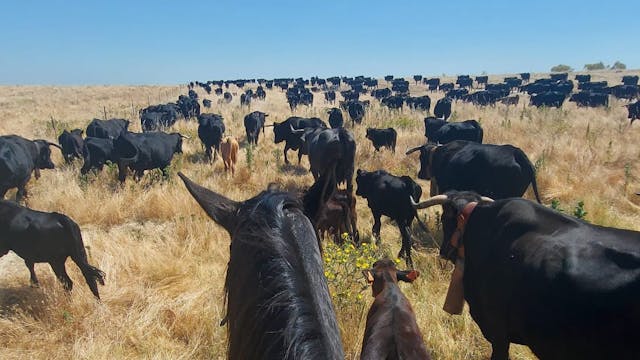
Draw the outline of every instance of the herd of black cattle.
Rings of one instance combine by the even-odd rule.
[[[130,132],[128,119],[92,120],[85,130],[63,130],[58,144],[11,135],[0,136],[0,194],[3,199],[9,189],[17,188],[16,203],[27,197],[26,186],[33,174],[39,179],[41,169],[53,169],[50,146],[61,148],[65,161],[84,160],[80,173],[99,172],[108,161],[118,165],[120,182],[124,182],[129,171],[139,180],[146,170],[161,169],[165,175],[175,153],[181,153],[183,134],[162,132],[180,119],[198,118],[198,135],[210,160],[215,160],[226,129],[221,115],[201,112],[196,86],[222,97],[218,103],[230,102],[233,95],[224,89],[233,84],[240,90],[250,83],[258,83],[256,90],[246,90],[241,96],[241,106],[250,106],[253,99],[264,100],[268,89],[281,88],[293,112],[300,105],[313,105],[313,92],[324,91],[326,103],[335,103],[337,90],[345,100],[327,112],[329,127],[323,119],[295,117],[266,125],[267,114],[255,110],[244,117],[247,146],[257,146],[260,132],[273,125],[275,143],[284,142],[284,161],[288,164],[287,149],[298,150],[298,161],[307,154],[315,182],[300,197],[273,187],[248,200],[239,203],[198,185],[179,173],[187,188],[210,217],[228,231],[232,239],[226,283],[227,313],[223,322],[229,326],[229,359],[343,359],[341,340],[322,267],[320,234],[328,232],[339,242],[345,232],[355,244],[359,243],[353,182],[354,174],[357,187],[355,194],[367,200],[374,219],[373,236],[379,244],[382,214],[396,221],[402,240],[400,255],[413,270],[411,224],[417,218],[419,209],[440,205],[444,236],[439,255],[455,264],[444,310],[459,315],[466,299],[472,316],[493,348],[492,359],[507,359],[510,342],[528,345],[541,359],[640,358],[640,348],[633,344],[640,317],[640,232],[591,225],[541,205],[533,165],[523,150],[511,145],[483,144],[483,129],[476,120],[449,122],[452,105],[458,100],[484,106],[502,102],[508,106],[518,104],[520,91],[529,93],[532,105],[560,107],[567,98],[581,106],[608,106],[609,96],[631,100],[638,97],[638,76],[624,76],[622,85],[608,86],[607,82],[590,82],[590,75],[576,75],[580,92],[572,94],[574,84],[564,73],[531,82],[527,73],[498,84],[489,84],[487,76],[460,76],[455,84],[414,76],[413,80],[446,95],[434,105],[434,115],[424,118],[426,142],[407,151],[407,155],[420,152],[418,178],[430,181],[430,197],[421,203],[422,189],[410,176],[395,176],[383,170],[355,170],[356,140],[343,120],[343,110],[350,116],[352,128],[361,124],[371,103],[358,98],[366,92],[392,110],[407,106],[430,113],[430,96],[411,97],[408,80],[385,77],[391,88],[380,88],[377,79],[359,77],[354,78],[249,80],[196,82],[189,84],[189,95],[181,95],[176,103],[153,105],[140,111],[142,133]],[[79,226],[64,214],[39,212],[2,199],[0,205],[0,256],[11,250],[24,259],[34,284],[38,283],[33,263],[48,262],[66,289],[71,290],[72,282],[64,268],[68,256],[79,266],[93,294],[99,299],[97,282],[104,284],[104,272],[88,264]],[[419,359],[430,358],[410,305],[398,287],[397,281],[415,281],[418,271],[398,271],[392,261],[380,260],[364,273],[372,288],[375,300],[368,314],[361,355],[365,359],[392,358]],[[395,152],[397,133],[394,129],[366,128],[366,134],[376,151],[384,147]],[[627,105],[631,122],[640,117],[638,101]],[[521,198],[530,184],[538,204]],[[213,106],[210,99],[201,99],[205,109]],[[471,93],[468,89],[476,85],[485,89]]]

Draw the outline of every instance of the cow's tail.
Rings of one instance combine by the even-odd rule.
[[[416,209],[414,207],[413,212],[414,210],[413,214],[415,219],[421,228],[427,235],[431,241],[435,246],[438,249],[440,249],[440,245],[438,244],[426,225],[419,217]]]
[[[530,180],[534,193],[536,199],[538,203],[542,204],[539,195],[536,179],[536,172],[535,168],[524,152],[519,149],[516,152],[516,161],[520,164],[522,168],[528,168],[529,170]]]
[[[79,226],[77,224],[67,217],[62,215],[59,220],[65,229],[67,234],[72,235],[73,247],[71,257],[80,269],[89,287],[96,298],[100,298],[97,286],[97,282],[104,286],[104,281],[105,273],[99,269],[89,264],[88,261]]]

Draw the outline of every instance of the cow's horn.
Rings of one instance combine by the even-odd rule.
[[[423,146],[424,145],[420,145],[420,146],[409,149],[406,151],[405,155],[408,155],[422,148]]]
[[[191,139],[191,137],[189,136],[184,135],[180,134],[179,134],[181,138],[186,139]]]
[[[481,196],[481,200],[487,202],[494,202],[494,200],[492,198],[484,196]]]
[[[437,195],[430,198],[420,203],[416,203],[412,196],[411,198],[411,202],[414,208],[418,209],[422,209],[437,205],[441,205],[445,203],[448,199],[447,195],[443,194],[439,195]]]
[[[51,142],[47,142],[47,143],[49,146],[53,146],[61,150],[61,151],[63,150],[62,147],[57,144]]]

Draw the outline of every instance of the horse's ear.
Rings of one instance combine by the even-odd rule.
[[[191,194],[208,215],[216,222],[225,228],[230,233],[235,227],[237,218],[236,214],[239,207],[240,203],[227,198],[195,183],[185,176],[182,172],[177,173],[183,181],[186,187]]]

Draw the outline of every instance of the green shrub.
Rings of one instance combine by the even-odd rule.
[[[558,64],[560,65],[553,66],[550,71],[553,72],[570,72],[574,70],[569,66],[564,64]]]

